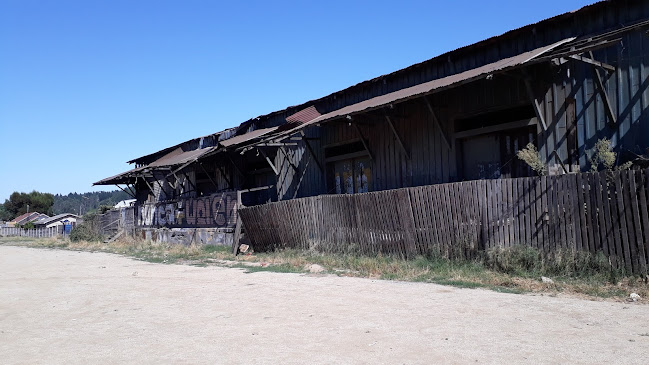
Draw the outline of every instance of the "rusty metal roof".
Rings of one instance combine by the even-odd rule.
[[[180,148],[175,149],[162,157],[146,166],[150,168],[153,167],[163,167],[179,165],[195,160],[207,153],[215,149],[217,147],[208,147],[189,151],[184,151]]]
[[[287,117],[286,116],[286,121],[290,123],[305,123],[310,121],[320,116],[321,114],[314,106],[310,106],[301,110]]]
[[[507,58],[482,66],[449,76],[423,83],[369,99],[338,109],[315,118],[281,134],[284,137],[292,134],[303,128],[311,125],[328,121],[342,117],[368,111],[382,107],[390,104],[397,103],[425,95],[434,91],[438,91],[452,86],[456,86],[485,77],[496,72],[501,72],[516,67],[521,66],[550,51],[555,48],[574,40],[576,38],[570,37],[549,45],[511,57]]]
[[[259,129],[246,133],[242,135],[233,137],[229,139],[218,142],[224,147],[228,147],[241,144],[266,135],[275,131],[280,127],[272,127],[268,128]]]
[[[116,175],[97,181],[92,185],[114,185],[121,184],[134,183],[136,178],[142,171],[146,169],[146,167],[138,167]]]

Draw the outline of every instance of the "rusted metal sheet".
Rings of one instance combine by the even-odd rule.
[[[310,106],[298,112],[287,117],[286,118],[287,123],[300,123],[298,124],[306,123],[322,115],[314,106]]]
[[[146,167],[162,167],[180,165],[195,160],[208,153],[214,150],[216,147],[209,147],[190,151],[183,151],[180,147],[159,159],[151,163]]]
[[[137,175],[143,171],[146,167],[138,167],[140,168],[135,168],[119,174],[97,181],[92,185],[106,185],[127,184],[134,183]]]
[[[424,83],[379,96],[353,104],[320,116],[297,127],[282,134],[284,136],[292,134],[305,127],[316,124],[325,122],[346,116],[368,111],[382,107],[387,105],[404,101],[427,94],[433,91],[457,85],[475,80],[497,72],[501,72],[530,63],[536,58],[550,51],[555,48],[574,40],[574,36],[546,46],[511,57],[502,59],[498,61],[463,72]]]
[[[225,147],[229,147],[247,142],[264,136],[276,131],[279,127],[272,127],[270,128],[264,128],[255,130],[248,133],[230,138],[219,142],[221,146]]]

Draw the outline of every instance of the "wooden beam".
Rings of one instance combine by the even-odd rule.
[[[127,182],[126,186],[131,192],[134,197],[136,197],[135,187],[131,188],[131,187]]]
[[[584,57],[580,55],[570,55],[569,58],[586,63],[606,70],[611,72],[615,72],[616,68],[612,65],[597,61],[592,58]]]
[[[127,191],[121,187],[117,184],[114,185],[117,186],[117,187],[128,195],[135,199],[136,197],[135,195],[130,192]]]
[[[409,160],[411,159],[409,154],[405,147],[405,146],[394,125],[389,116],[386,113],[385,118],[400,147],[407,158]]]
[[[202,163],[201,162],[197,163],[200,165],[201,169],[205,172],[209,179],[216,189],[218,191],[219,189],[218,184],[216,184],[208,172],[204,167]]]
[[[541,107],[536,98],[532,89],[529,77],[524,77],[524,81],[528,95],[534,107],[534,110],[541,125],[544,131],[547,131],[547,125],[542,113]]]
[[[518,121],[500,124],[492,126],[472,129],[460,132],[456,132],[454,136],[457,139],[470,137],[483,134],[491,133],[503,130],[520,128],[537,124],[536,118],[531,118]]]
[[[146,184],[149,188],[152,194],[155,195],[154,189],[153,188],[146,179],[147,178],[142,177],[141,178]]]
[[[174,170],[171,170],[171,172],[165,176],[175,175],[175,174],[183,169],[188,166],[197,161],[197,159],[190,161],[182,165],[178,168]]]
[[[300,171],[299,170],[297,166],[293,164],[293,163],[288,155],[285,150],[281,147],[279,148],[278,148],[283,154],[285,158],[285,159],[293,169],[296,172]]]
[[[237,172],[243,177],[245,178],[245,174],[240,170],[234,161],[231,156],[228,155],[228,158]]]
[[[366,151],[369,156],[370,160],[374,161],[373,160],[373,156],[365,140],[359,127],[354,122],[353,125],[355,128]]]
[[[165,179],[174,190],[178,189],[177,188],[177,179],[175,183],[172,181],[170,181],[168,176],[165,176]]]
[[[442,128],[441,124],[438,118],[437,117],[435,112],[427,96],[422,96],[422,97],[436,126],[440,131],[440,133],[447,146],[448,149],[452,149],[450,140]]]
[[[609,119],[609,121],[612,125],[616,125],[617,123],[616,117],[612,109],[610,101],[608,95],[604,86],[602,78],[597,67],[593,66],[592,69],[595,76],[595,80],[605,107],[605,110]],[[592,51],[591,56],[592,58]]]
[[[185,178],[189,183],[194,190],[197,194],[198,196],[198,192],[197,188],[193,182],[192,184],[191,178],[190,180],[189,176],[185,173],[182,174],[186,177]]]
[[[293,198],[294,199],[297,197],[299,190],[300,187],[307,170],[309,164],[312,158],[313,159],[314,159],[313,156],[309,155],[309,159],[308,157],[306,164],[305,162],[304,168],[299,179],[294,191]]]
[[[324,173],[324,169],[320,162],[319,161],[316,155],[307,139],[303,130],[300,131],[300,132],[302,136],[302,140],[304,141],[305,145],[316,163],[321,172]]]
[[[217,163],[217,167],[219,170],[222,176],[226,181],[227,182],[230,189],[233,189],[234,187],[233,183],[232,182],[227,176],[227,175],[223,170],[222,166],[221,165]]]
[[[257,147],[277,147],[292,146],[296,146],[299,144],[295,143],[259,143],[254,145]]]
[[[559,163],[563,170],[565,174],[569,173],[565,165],[558,154],[559,153],[555,150],[554,149],[551,153],[551,155],[554,155],[556,161]]]
[[[270,159],[267,155],[263,150],[264,149],[258,149],[272,169],[276,176],[280,175],[278,170]]]

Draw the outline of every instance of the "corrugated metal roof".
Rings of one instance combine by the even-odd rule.
[[[305,123],[310,121],[320,116],[321,114],[314,106],[310,106],[304,109],[303,109],[296,113],[286,117],[286,121],[290,123]]]
[[[197,159],[203,155],[215,149],[215,147],[209,147],[205,148],[188,151],[183,151],[180,147],[174,150],[157,160],[153,162],[145,167],[164,167],[169,166],[180,165],[191,161]]]
[[[218,142],[224,147],[228,147],[244,143],[260,137],[264,136],[277,130],[280,127],[272,127],[270,128],[266,128],[255,130],[251,132],[222,141]]]
[[[120,184],[133,183],[137,174],[147,167],[138,167],[140,168],[135,168],[119,174],[109,177],[93,183],[93,185],[113,185]]]
[[[328,121],[349,115],[353,115],[359,113],[379,108],[390,104],[404,101],[427,94],[433,91],[468,82],[484,77],[495,72],[501,72],[527,63],[559,46],[574,40],[576,38],[570,37],[549,45],[511,57],[499,60],[493,63],[482,66],[456,74],[427,82],[359,102],[325,114],[311,120],[281,134],[281,136],[287,136],[307,126]]]

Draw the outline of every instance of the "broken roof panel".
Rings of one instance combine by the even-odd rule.
[[[310,107],[303,109],[298,112],[286,117],[286,121],[289,123],[305,123],[310,121],[320,116],[321,114],[314,106],[310,106]]]
[[[268,128],[258,129],[242,135],[233,137],[229,139],[218,142],[224,147],[228,147],[241,144],[266,135],[275,131],[280,127],[272,127]]]
[[[215,147],[208,147],[189,151],[184,151],[180,148],[175,149],[159,159],[153,162],[146,166],[150,168],[155,167],[163,167],[179,165],[184,164],[191,161],[199,158],[205,154],[215,149]]]
[[[126,184],[130,184],[134,183],[136,178],[140,172],[144,170],[147,167],[138,167],[116,175],[98,181],[92,184],[95,185],[111,185]]]

